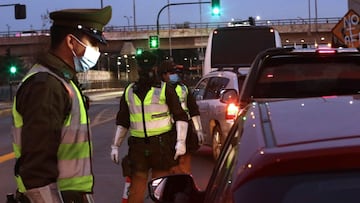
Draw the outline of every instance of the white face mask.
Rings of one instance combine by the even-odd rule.
[[[95,66],[100,56],[100,52],[95,49],[95,48],[88,46],[83,43],[78,39],[75,37],[74,37],[81,45],[85,47],[85,52],[83,56],[76,56],[75,52],[73,50],[74,60],[75,70],[78,72],[83,72],[87,71]]]

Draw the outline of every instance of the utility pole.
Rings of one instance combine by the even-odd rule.
[[[171,33],[171,24],[170,17],[171,19],[170,14],[170,7],[168,7],[168,23],[169,31],[168,29],[169,34],[169,38],[168,36],[169,42],[169,52],[170,58],[172,61],[172,48]],[[170,0],[167,0],[168,4],[170,4]]]
[[[308,0],[308,16],[309,14],[308,19],[309,26],[308,29],[308,34],[310,37],[311,33],[311,5],[310,7],[311,3],[311,0]]]
[[[133,19],[134,31],[136,31],[137,30],[136,25],[136,5],[135,0],[133,0]]]

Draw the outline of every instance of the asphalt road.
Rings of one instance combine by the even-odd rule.
[[[91,120],[91,127],[92,131],[94,148],[93,167],[95,178],[94,197],[96,202],[101,203],[116,203],[121,202],[125,180],[122,174],[121,166],[113,163],[110,159],[110,147],[115,129],[115,117],[118,109],[119,95],[121,92],[116,93],[112,92],[108,93],[89,94],[92,101],[89,113]],[[14,162],[11,145],[11,137],[10,133],[11,127],[11,118],[9,114],[5,114],[0,117],[0,203],[4,199],[7,193],[14,191],[16,187],[13,175],[13,170]],[[205,189],[212,170],[214,165],[211,148],[204,146],[193,156],[192,162],[193,176],[197,184],[200,189]],[[125,141],[121,146],[119,150],[121,157],[127,153],[127,145]],[[145,200],[146,203],[151,201],[148,196]]]

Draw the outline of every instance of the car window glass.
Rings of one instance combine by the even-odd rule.
[[[337,203],[342,202],[351,203],[355,203],[359,201],[359,194],[360,188],[359,184],[360,178],[360,173],[357,171],[334,172],[324,171],[324,172],[277,176],[270,176],[260,177],[249,181],[234,191],[234,202],[242,202],[261,203],[266,202],[289,203]],[[259,191],[261,191],[261,195],[259,195]]]
[[[238,77],[238,81],[239,93],[240,93],[244,83],[246,77],[247,76],[243,75]]]
[[[234,172],[236,164],[236,159],[238,151],[239,145],[239,141],[241,134],[242,124],[242,120],[238,119],[233,126],[230,131],[218,161],[216,165],[209,183],[207,190],[207,194],[206,201],[217,202],[228,202],[226,198],[231,198],[231,194],[232,176]]]
[[[319,96],[341,95],[352,94],[358,94],[360,89],[360,68],[359,59],[351,59],[347,60],[340,60],[310,59],[305,62],[301,61],[290,61],[283,59],[277,59],[269,64],[265,64],[258,78],[258,81],[255,87],[254,98],[295,98]]]
[[[228,78],[220,77],[211,77],[207,85],[206,90],[204,95],[204,99],[218,99],[220,98],[220,94],[221,90],[225,89],[228,83],[229,83],[229,79]]]
[[[209,80],[209,78],[204,78],[204,79],[200,81],[196,87],[195,87],[193,91],[193,95],[196,100],[202,100],[204,96],[205,92],[205,89],[207,84]]]

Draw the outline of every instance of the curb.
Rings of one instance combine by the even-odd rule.
[[[86,95],[90,97],[94,94],[98,94],[102,92],[114,91],[122,91],[125,89],[123,88],[106,88],[102,89],[95,89],[85,90],[83,91],[84,95]],[[11,114],[12,110],[12,104],[11,102],[7,102],[1,103],[0,101],[0,116],[7,116]],[[90,100],[93,101],[95,100]]]
[[[12,110],[10,106],[8,109],[0,109],[0,116],[6,116],[11,114],[11,110]]]

